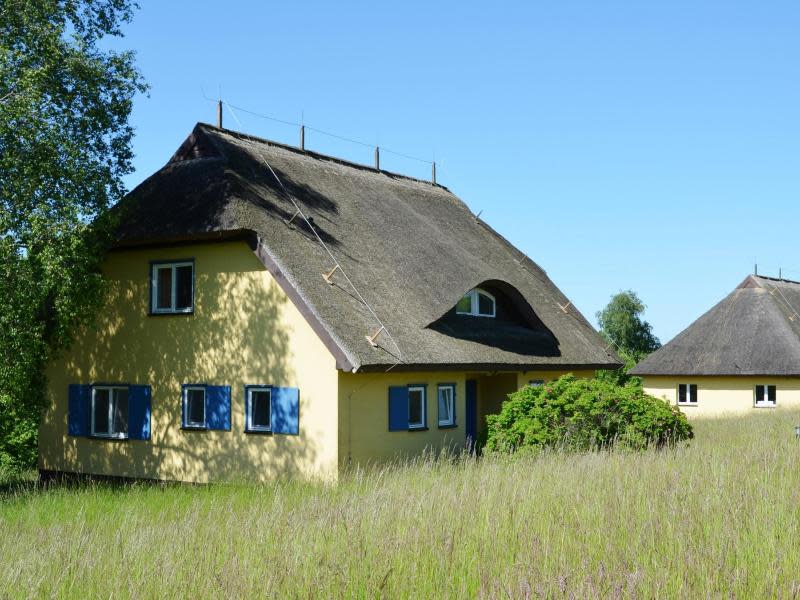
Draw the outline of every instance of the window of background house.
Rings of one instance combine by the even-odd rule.
[[[678,389],[678,405],[697,405],[697,384],[679,384]]]
[[[247,390],[247,397],[246,430],[254,432],[267,432],[271,431],[271,388],[267,387],[249,387]]]
[[[451,384],[442,384],[438,386],[438,426],[443,427],[455,425],[455,385]]]
[[[495,297],[480,288],[476,288],[465,294],[456,306],[456,314],[487,317],[495,317],[496,311]]]
[[[536,379],[538,380],[530,380],[528,385],[532,387],[540,387],[544,385],[544,380],[540,379]]]
[[[755,407],[776,407],[776,385],[755,385]]]
[[[128,436],[128,387],[96,386],[92,388],[91,425],[91,435],[101,437],[124,438]]]
[[[153,313],[167,314],[174,313],[192,313],[194,306],[194,264],[190,260],[171,263],[156,263],[151,265],[151,305]]]
[[[417,429],[426,427],[426,401],[425,394],[426,390],[424,386],[409,386],[408,391],[409,419],[409,429]]]

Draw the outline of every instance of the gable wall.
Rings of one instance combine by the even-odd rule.
[[[715,417],[729,415],[742,415],[765,410],[774,410],[784,408],[800,408],[800,377],[709,376],[693,377],[657,376],[643,376],[644,390],[649,394],[666,399],[673,404],[677,404],[677,389],[679,384],[696,384],[698,388],[698,399],[697,406],[680,405],[681,410],[689,417]],[[777,389],[776,408],[755,408],[754,403],[754,389],[756,385],[776,385]]]
[[[334,359],[299,312],[243,241],[112,252],[103,267],[110,287],[107,306],[94,325],[79,334],[73,347],[48,368],[50,407],[40,428],[40,468],[49,470],[201,482],[242,477],[262,481],[286,473],[329,478],[337,476],[337,373]],[[67,384],[89,383],[95,381],[152,385],[151,441],[110,441],[67,436]],[[300,436],[244,434],[244,384],[270,384],[300,389]],[[150,260],[195,259],[195,314],[188,316],[148,316]],[[181,386],[184,382],[231,386],[232,431],[186,431],[181,429]]]

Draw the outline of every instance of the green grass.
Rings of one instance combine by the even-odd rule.
[[[618,452],[476,460],[429,460],[347,476],[337,487],[286,481],[270,485],[152,486],[113,487],[98,485],[42,490],[29,481],[0,488],[0,597],[204,597],[261,596],[284,597],[643,597],[796,597],[800,591],[800,442],[794,439],[793,426],[800,421],[799,413],[765,411],[745,419],[696,422],[696,439],[683,448],[637,454]]]

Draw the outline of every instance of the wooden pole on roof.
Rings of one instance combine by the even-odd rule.
[[[305,150],[305,129],[304,125],[301,125],[300,130],[300,148],[301,150]]]
[[[380,153],[379,148],[380,147],[376,146],[375,153],[375,168],[376,170],[380,170]]]
[[[223,104],[221,99],[218,100],[217,109],[217,124],[218,128],[222,129],[222,124]]]
[[[436,163],[434,160],[432,163],[432,181],[435,185],[436,181]]]

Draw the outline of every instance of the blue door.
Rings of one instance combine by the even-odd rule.
[[[465,418],[466,440],[470,452],[473,448],[477,438],[477,384],[476,380],[466,380],[465,407]]]

